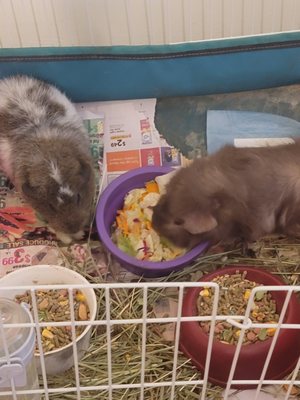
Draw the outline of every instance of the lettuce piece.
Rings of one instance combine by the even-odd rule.
[[[117,236],[116,234],[116,239],[118,248],[123,251],[127,254],[134,257],[136,256],[136,252],[132,246],[132,245],[128,237],[126,237],[120,233]]]

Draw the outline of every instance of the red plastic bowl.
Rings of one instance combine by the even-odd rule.
[[[277,380],[283,378],[292,371],[296,364],[300,355],[300,329],[281,329],[272,355],[265,379]],[[235,372],[233,378],[235,380],[256,380],[260,378],[267,355],[272,341],[272,337],[264,341],[246,345],[242,345]],[[204,371],[209,337],[202,329],[198,321],[191,322],[182,322],[180,334],[180,348],[183,352],[202,373]],[[225,387],[227,383],[230,370],[236,347],[235,345],[225,344],[214,338],[213,342],[208,381],[219,386]],[[283,281],[276,276],[262,269],[242,266],[230,266],[218,270],[212,273],[205,275],[200,281],[211,282],[215,277],[226,274],[232,274],[239,270],[240,272],[247,271],[247,279],[259,283],[266,285],[286,285]],[[185,316],[198,316],[196,302],[201,288],[198,287],[189,289],[184,297],[182,315]],[[293,292],[290,300],[284,321],[284,323],[296,324],[300,324],[300,303]],[[273,291],[272,294],[277,306],[277,312],[281,311],[287,291]],[[233,388],[252,388],[256,385],[232,385]]]

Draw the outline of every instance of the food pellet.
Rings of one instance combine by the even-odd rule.
[[[47,290],[37,291],[36,296],[39,319],[40,322],[53,322],[70,321],[70,313],[71,315],[68,290],[64,289],[56,290]],[[61,326],[59,327],[51,327],[41,328],[41,334],[43,350],[45,352],[58,349],[72,342],[72,331],[70,326]],[[75,321],[83,321],[89,319],[90,314],[85,295],[80,291],[78,290],[73,292],[74,312]],[[18,303],[24,302],[30,305],[30,309],[32,310],[32,301],[30,291],[16,296],[15,299]],[[85,328],[77,326],[75,328],[76,337],[80,335]],[[36,352],[39,353],[38,348],[36,348]]]
[[[237,269],[236,274],[227,274],[218,276],[212,281],[219,284],[220,290],[218,309],[217,314],[229,316],[232,315],[244,315],[252,289],[262,285],[246,279],[247,272],[240,273]],[[250,314],[253,323],[277,323],[280,317],[276,312],[276,304],[270,293],[262,289],[256,293],[252,310]],[[215,339],[227,344],[237,344],[241,333],[240,329],[231,325],[225,321],[217,321],[215,326],[214,335]],[[212,314],[212,307],[214,299],[214,294],[211,289],[205,288],[200,291],[197,301],[198,316],[206,316]],[[261,329],[253,328],[244,331],[243,344],[250,344],[259,341],[263,341],[273,336],[276,330],[275,328]],[[201,321],[200,325],[205,333],[209,335],[210,327],[210,321]]]

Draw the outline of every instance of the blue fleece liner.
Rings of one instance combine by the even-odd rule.
[[[300,31],[282,34],[264,35],[224,40],[205,41],[183,44],[148,46],[83,47],[44,48],[0,49],[0,78],[16,74],[27,74],[47,81],[56,85],[68,95],[74,102],[116,100],[142,98],[158,98],[174,96],[189,96],[260,89],[298,83],[300,79]]]

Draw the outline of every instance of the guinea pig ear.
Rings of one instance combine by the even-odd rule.
[[[183,226],[185,230],[192,234],[199,234],[203,233],[208,232],[217,227],[218,224],[216,219],[210,214],[205,214],[195,211],[191,213],[190,213],[184,217]]]

